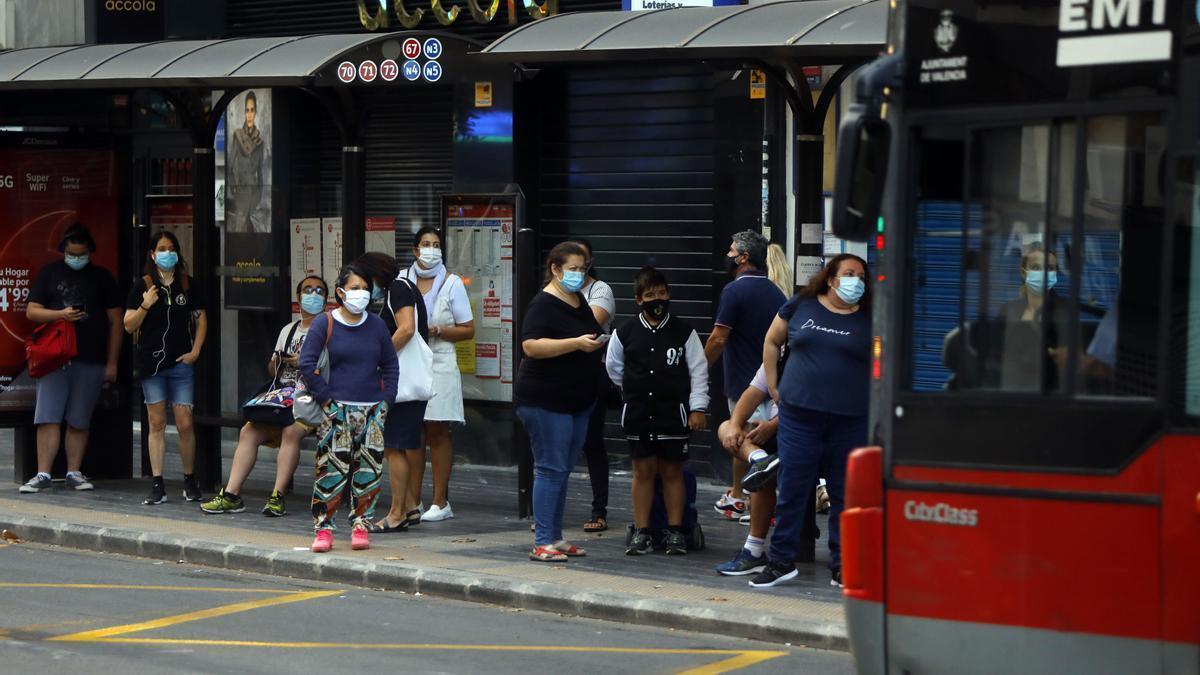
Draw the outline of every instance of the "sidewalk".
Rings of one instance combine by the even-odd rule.
[[[30,541],[240,570],[398,590],[611,620],[837,649],[848,649],[840,592],[830,585],[825,542],[818,542],[818,563],[801,566],[797,582],[767,591],[750,590],[744,577],[725,578],[715,574],[714,566],[730,558],[743,542],[747,528],[726,520],[710,508],[720,492],[715,486],[701,486],[698,506],[708,548],[676,559],[659,554],[642,557],[624,556],[624,524],[630,521],[628,478],[613,477],[608,531],[598,535],[584,534],[580,526],[590,513],[590,490],[585,476],[572,476],[565,521],[567,538],[588,548],[588,555],[556,566],[527,561],[532,542],[529,521],[516,518],[517,477],[515,470],[456,465],[451,484],[451,501],[457,518],[440,523],[422,524],[405,533],[373,535],[370,551],[350,551],[345,518],[340,518],[333,554],[315,555],[307,551],[313,527],[308,511],[311,488],[311,459],[303,458],[285,518],[266,518],[259,513],[274,474],[274,465],[264,452],[243,491],[248,510],[240,514],[209,515],[182,499],[178,456],[172,443],[166,472],[169,503],[154,507],[140,505],[149,487],[145,480],[101,481],[93,492],[73,492],[61,485],[36,495],[20,495],[11,480],[13,456],[11,435],[0,436],[0,473],[6,477],[0,496],[0,526]],[[389,498],[386,486],[376,514],[384,514]]]

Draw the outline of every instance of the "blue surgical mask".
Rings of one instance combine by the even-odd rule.
[[[90,258],[89,254],[85,254],[77,256],[66,254],[64,258],[65,263],[73,270],[79,271],[86,267],[89,263]]]
[[[383,295],[383,290],[379,285],[375,285],[372,289],[371,294],[371,303],[377,302],[382,299]]]
[[[324,297],[316,294],[305,294],[301,296],[300,305],[301,309],[305,312],[313,315],[321,313],[325,307],[325,301]]]
[[[1030,270],[1026,272],[1026,285],[1029,291],[1037,295],[1044,295],[1045,292],[1054,288],[1057,283],[1057,271],[1048,271],[1043,274],[1043,270]],[[1043,280],[1045,286],[1043,289]]]
[[[178,263],[178,254],[173,251],[157,251],[155,254],[155,262],[158,267],[163,270],[169,271],[174,269]]]
[[[565,290],[571,293],[577,292],[583,287],[585,279],[585,274],[581,271],[574,271],[564,270],[563,277],[560,283]]]
[[[834,289],[840,299],[847,304],[852,305],[857,304],[865,292],[865,282],[857,276],[844,276],[839,278],[839,285]]]

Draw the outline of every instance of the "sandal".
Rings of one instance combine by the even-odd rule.
[[[596,533],[608,530],[607,519],[603,516],[594,516],[583,524],[583,531],[590,533]]]
[[[586,555],[586,550],[564,540],[562,540],[553,544],[553,548],[557,551],[566,556],[575,557],[581,557]]]
[[[416,508],[407,512],[405,516],[406,522],[409,526],[420,524],[423,510],[423,504],[418,504]]]
[[[563,562],[567,560],[567,555],[554,547],[549,545],[545,546],[537,546],[530,554],[530,559],[534,561],[545,562]]]
[[[386,516],[378,522],[368,524],[368,531],[372,533],[390,533],[403,532],[408,530],[409,524],[407,520],[402,520],[398,525],[390,525]]]

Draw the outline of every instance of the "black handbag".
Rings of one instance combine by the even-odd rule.
[[[248,422],[261,425],[281,427],[289,426],[294,423],[293,407],[295,392],[295,387],[291,385],[280,387],[278,380],[279,374],[283,366],[281,362],[276,368],[276,376],[245,401],[242,407],[244,419]],[[290,346],[301,321],[296,321],[292,326],[284,345],[285,350]]]

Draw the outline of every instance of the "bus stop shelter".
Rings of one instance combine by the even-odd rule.
[[[824,221],[823,195],[824,123],[840,87],[857,68],[874,59],[886,49],[888,6],[883,0],[782,0],[745,6],[687,7],[643,11],[570,13],[555,16],[520,27],[493,42],[477,55],[483,61],[515,64],[527,76],[535,76],[539,67],[564,67],[605,64],[702,63],[717,69],[753,68],[765,73],[768,81],[782,93],[792,113],[792,169],[790,189],[795,201],[793,226],[795,255],[821,256],[821,240],[811,242],[799,239],[802,223],[819,224]],[[807,66],[837,66],[836,70],[815,100],[803,68]],[[520,516],[529,514],[533,468],[528,455],[521,464]],[[531,278],[521,286],[534,287],[537,282]]]
[[[339,34],[29,48],[0,52],[0,117],[4,114],[3,100],[52,94],[59,97],[76,92],[126,93],[151,90],[171,102],[190,134],[192,149],[191,191],[193,232],[193,269],[219,272],[195,277],[208,299],[221,298],[221,236],[216,227],[214,138],[227,106],[240,93],[251,88],[288,88],[307,93],[336,124],[341,143],[341,216],[344,223],[364,223],[366,194],[364,132],[369,114],[368,91],[389,88],[412,88],[477,79],[512,79],[514,67],[468,62],[468,51],[483,45],[450,33],[410,31],[393,33]],[[220,416],[219,377],[235,360],[212,355],[196,373],[197,478],[206,486],[222,479],[219,429],[240,426],[243,421]],[[95,425],[87,459],[110,454],[111,462],[93,463],[89,474],[97,478],[126,478],[132,471],[131,459],[115,456],[129,448],[129,431],[105,438],[106,425]],[[29,411],[2,411],[0,423],[18,429],[15,468],[18,479],[35,471],[35,450]],[[430,37],[441,41],[437,77],[413,77],[396,65],[421,58],[408,53],[407,42],[425,43]],[[342,263],[348,262],[365,251],[365,234],[362,226],[344,228]],[[221,312],[209,311],[209,335],[220,336]],[[126,382],[120,407],[125,420],[129,418],[129,388]],[[392,70],[361,71],[363,63],[391,63]],[[282,275],[280,269],[262,269],[262,275]]]

